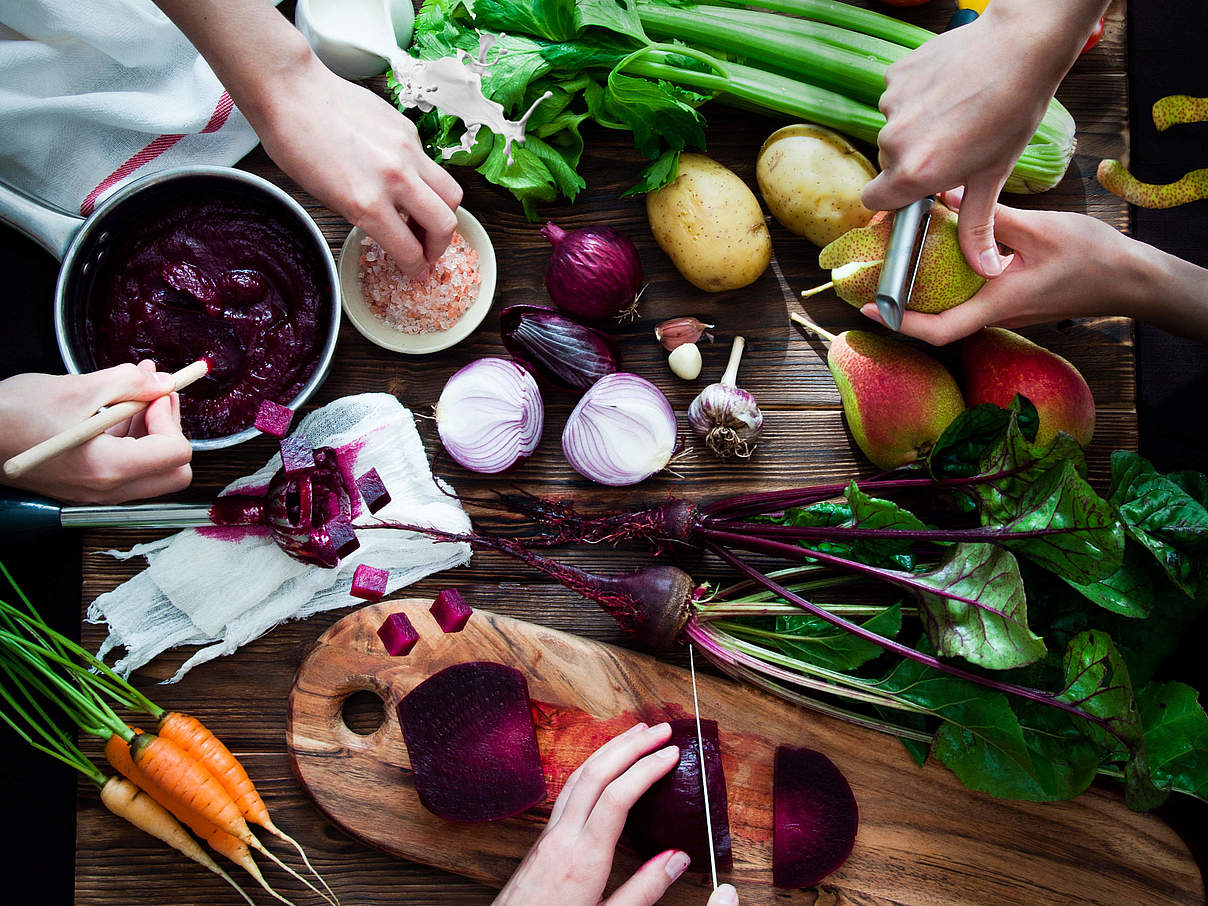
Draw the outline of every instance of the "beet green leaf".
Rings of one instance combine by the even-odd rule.
[[[1208,717],[1198,700],[1198,692],[1190,686],[1176,682],[1149,684],[1140,690],[1137,696],[1151,768],[1158,781],[1208,802]]]

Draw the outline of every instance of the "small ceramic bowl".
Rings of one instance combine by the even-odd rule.
[[[361,243],[365,233],[355,226],[342,245],[338,266],[343,310],[356,329],[366,338],[377,345],[396,352],[417,355],[429,354],[447,349],[467,338],[481,323],[492,306],[496,281],[497,267],[493,246],[488,235],[477,219],[462,207],[457,212],[458,230],[469,246],[477,251],[480,280],[477,299],[455,324],[447,330],[420,334],[410,334],[399,331],[372,311],[365,300],[358,274]]]

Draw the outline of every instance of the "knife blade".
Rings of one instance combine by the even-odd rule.
[[[698,761],[702,786],[709,856],[713,890],[716,891],[718,886],[716,860],[709,794],[709,789],[706,774],[705,760],[694,659],[694,647],[690,642],[688,645],[690,673],[693,697],[693,702],[696,725],[696,737],[698,752]]]
[[[895,216],[875,297],[879,314],[887,326],[896,331],[900,330],[901,322],[913,288],[923,244],[931,216],[931,210],[936,200],[933,194],[897,210]]]

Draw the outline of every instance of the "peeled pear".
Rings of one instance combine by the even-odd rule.
[[[1006,329],[990,327],[963,340],[961,351],[965,391],[969,405],[992,403],[1006,409],[1017,393],[1025,396],[1037,409],[1039,421],[1036,443],[1048,444],[1059,431],[1071,435],[1084,449],[1092,439],[1095,423],[1095,404],[1089,387],[1080,373],[1069,361],[1022,336]]]
[[[957,214],[941,204],[936,203],[925,235],[915,282],[907,309],[930,313],[941,312],[965,301],[980,289],[985,280],[970,267],[960,248],[957,230]],[[882,264],[892,229],[893,219],[889,212],[878,212],[867,226],[850,230],[824,247],[819,256],[819,266],[830,270],[835,292],[845,301],[857,307],[874,302]]]
[[[940,362],[917,348],[876,333],[860,330],[848,330],[836,336],[823,330],[809,320],[794,314],[791,318],[829,341],[827,365],[838,388],[849,430],[863,454],[880,469],[892,469],[924,458],[950,423],[965,409],[965,401],[953,377]]]

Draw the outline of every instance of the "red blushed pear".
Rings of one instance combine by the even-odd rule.
[[[1062,431],[1072,436],[1083,448],[1088,445],[1093,435],[1095,422],[1095,405],[1090,389],[1082,375],[1068,360],[1009,330],[990,327],[964,339],[961,350],[965,392],[969,405],[992,403],[1006,409],[1017,393],[1025,396],[1037,409],[1039,421],[1036,443],[1046,444]]]
[[[916,461],[926,456],[943,431],[965,408],[965,402],[954,379],[941,363],[920,350],[878,334],[859,330],[846,331],[836,336],[825,331],[807,319],[794,313],[791,319],[829,341],[827,364],[840,394],[848,426],[858,446],[868,459],[882,469],[890,469]]]

